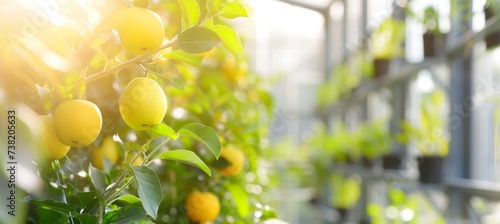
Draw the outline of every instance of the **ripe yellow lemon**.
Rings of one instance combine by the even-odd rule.
[[[43,128],[40,136],[41,138],[41,144],[42,154],[44,158],[57,160],[62,158],[66,155],[70,148],[69,146],[63,144],[58,138],[55,131],[53,118],[46,115],[41,116],[43,124]]]
[[[161,123],[167,112],[167,99],[162,89],[158,83],[150,78],[139,77],[134,79],[127,85],[122,94],[119,101],[119,108],[121,116],[127,125],[133,129],[142,131],[149,130],[152,125]]]
[[[221,149],[220,157],[221,157],[227,160],[230,164],[229,166],[222,168],[218,169],[221,174],[225,176],[234,176],[238,174],[242,171],[244,165],[245,159],[243,152],[241,150],[237,149],[232,146],[228,146]]]
[[[104,157],[108,158],[107,159],[115,164],[119,161],[120,158],[118,149],[117,145],[113,140],[112,136],[106,136],[103,141],[99,147],[93,147],[91,153],[92,157],[92,161],[91,161],[93,166],[99,169],[104,169]]]
[[[193,191],[187,197],[185,203],[185,209],[187,213],[189,219],[194,222],[203,222],[212,221],[216,219],[220,211],[220,203],[218,199],[214,194],[209,192],[205,192]]]
[[[121,16],[117,29],[121,41],[125,49],[135,54],[143,54],[149,52],[153,52],[159,49],[161,46],[165,36],[165,32],[163,23],[159,15],[152,11],[144,8],[137,7],[133,7],[125,10]]]
[[[56,134],[61,142],[66,145],[74,147],[84,147],[90,145],[97,137],[102,127],[102,118],[100,110],[94,103],[83,100],[68,100],[60,104],[57,108],[54,114],[54,122]]]

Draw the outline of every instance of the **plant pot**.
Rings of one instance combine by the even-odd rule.
[[[444,51],[446,44],[446,35],[441,33],[438,34],[433,32],[427,32],[423,34],[424,57],[434,57],[443,53],[440,52]]]
[[[418,167],[420,175],[420,182],[426,184],[437,184],[442,182],[443,176],[443,169],[444,159],[443,157],[435,156],[424,156],[422,157],[418,157]]]
[[[373,76],[374,78],[378,78],[383,76],[386,75],[389,71],[390,60],[388,59],[374,59],[373,64]]]
[[[492,33],[488,34],[485,38],[486,46],[487,49],[491,49],[497,47],[500,43],[500,31],[499,31]],[[495,16],[491,9],[490,8],[486,8],[484,9],[485,17],[485,22],[486,22],[491,18]]]
[[[385,169],[394,170],[402,169],[403,165],[403,159],[401,156],[401,155],[394,154],[392,155],[387,155],[382,157],[383,164],[383,168]]]
[[[338,213],[339,211],[339,220],[337,221],[345,221],[347,219],[348,215],[349,209],[343,208],[334,208]]]
[[[363,166],[366,167],[373,167],[375,166],[375,162],[374,159],[368,158],[363,156],[362,158],[361,156],[361,161]]]

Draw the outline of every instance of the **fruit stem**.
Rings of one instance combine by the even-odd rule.
[[[136,64],[140,64],[141,61],[147,58],[157,52],[167,48],[171,47],[176,43],[177,39],[177,37],[173,37],[169,42],[162,46],[156,51],[143,54],[120,64],[100,72],[96,73],[85,78],[84,80],[86,84],[100,79],[108,75],[109,75]]]

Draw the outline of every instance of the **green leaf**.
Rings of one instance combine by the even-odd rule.
[[[137,181],[138,185],[138,193],[142,203],[144,209],[147,213],[150,216],[154,219],[156,219],[159,206],[161,202],[162,196],[161,184],[158,177],[154,171],[149,168],[145,166],[133,166],[132,169]]]
[[[178,47],[186,52],[191,53],[201,53],[206,52],[210,50],[214,47],[221,45],[221,41],[218,35],[213,31],[209,29],[202,27],[193,27],[186,30],[179,34],[177,44]]]
[[[182,77],[178,76],[173,76],[164,74],[163,72],[161,73],[154,72],[152,71],[148,71],[148,75],[151,74],[158,76],[159,76],[166,79],[171,82],[174,87],[182,91],[184,90],[184,83]],[[187,55],[191,55],[193,54],[189,54]],[[182,50],[181,52],[183,52]]]
[[[221,145],[218,137],[214,129],[208,126],[198,123],[190,123],[181,128],[178,133],[183,136],[185,136],[193,138],[201,142],[213,153],[216,158],[219,158]]]
[[[222,17],[233,19],[233,18],[242,17],[248,17],[247,11],[245,7],[239,2],[235,1],[231,2],[229,2],[225,4],[222,8],[219,13]]]
[[[138,221],[146,217],[147,214],[143,208],[138,206],[132,206],[128,207],[123,207],[117,210],[113,211],[111,211],[105,214],[103,219],[103,223],[123,224],[127,224],[129,223]]]
[[[242,217],[246,217],[249,215],[250,211],[248,198],[248,194],[246,192],[240,185],[236,184],[228,184],[227,187],[228,190],[231,194],[237,206],[237,210],[240,216]]]
[[[96,193],[92,191],[90,192],[76,192],[76,196],[79,200],[81,204],[82,207],[84,207],[89,204],[92,200],[96,199]]]
[[[176,2],[178,2],[182,15],[182,28],[185,29],[194,25],[197,23],[200,16],[200,10],[198,4],[196,0],[179,0]]]
[[[91,59],[90,64],[92,67],[96,68],[100,67],[104,65],[107,59],[105,55],[101,52],[99,52]]]
[[[238,58],[241,54],[243,49],[241,41],[238,35],[234,30],[227,26],[221,25],[217,25],[208,27],[208,28],[213,31],[218,35],[222,42],[225,47],[230,51]]]
[[[220,158],[212,163],[211,164],[212,167],[219,169],[229,167],[231,164],[228,160],[223,157],[220,157]]]
[[[142,145],[140,145],[134,142],[128,142],[124,145],[125,151],[137,150],[142,152],[146,151],[146,148]]]
[[[39,217],[39,219],[38,223],[43,224],[64,224],[68,223],[69,219],[68,216],[55,210],[51,209],[52,208],[42,206],[37,209]]]
[[[157,138],[155,137],[165,136],[170,138],[174,140],[178,139],[179,135],[169,126],[165,124],[158,124],[152,126],[149,132],[151,136],[151,138]]]
[[[74,223],[77,224],[94,224],[98,222],[97,217],[95,215],[85,214],[81,214],[74,216],[76,222]]]
[[[122,204],[133,205],[141,203],[140,199],[135,196],[130,194],[125,194],[127,195],[123,195],[113,200],[111,203],[114,202],[120,203]]]
[[[90,163],[89,165],[89,176],[92,181],[92,182],[96,189],[97,190],[102,193],[103,192],[104,192],[107,186],[106,181],[106,179],[104,174],[100,169],[94,168]]]
[[[31,204],[38,205],[44,207],[48,207],[55,211],[58,211],[62,213],[77,213],[76,209],[70,205],[66,204],[67,203],[58,202],[51,200],[30,200],[29,203]]]
[[[93,167],[91,163],[89,163],[89,178],[96,192],[97,200],[97,202],[91,203],[92,207],[98,204],[100,208],[99,211],[102,212],[98,215],[100,216],[104,210],[105,205],[105,201],[103,196],[103,192],[105,192],[106,186],[106,181],[104,173],[100,170],[96,168]],[[88,208],[87,206],[86,209]]]
[[[186,51],[180,50],[176,50],[165,54],[163,54],[163,57],[173,59],[179,61],[184,62],[190,65],[194,66],[198,66],[201,62],[203,57],[201,56],[185,52]]]
[[[171,150],[173,151],[169,151],[161,153],[158,157],[159,159],[163,159],[175,161],[198,167],[210,176],[211,176],[211,172],[207,165],[193,152],[188,150]]]

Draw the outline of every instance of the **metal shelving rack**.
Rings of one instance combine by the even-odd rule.
[[[472,94],[473,72],[472,68],[474,56],[471,50],[472,45],[484,39],[487,34],[500,30],[500,21],[498,17],[490,19],[482,30],[476,32],[472,31],[471,21],[464,19],[465,15],[470,15],[472,11],[470,1],[464,0],[451,1],[455,11],[451,19],[452,23],[450,32],[448,36],[448,46],[443,54],[431,60],[425,60],[420,63],[408,63],[400,60],[396,71],[378,79],[365,80],[353,91],[351,95],[343,98],[326,109],[317,113],[328,127],[332,116],[341,116],[347,110],[355,105],[361,105],[366,111],[366,98],[372,92],[384,87],[390,87],[394,93],[396,103],[393,106],[392,128],[396,128],[394,120],[400,120],[404,118],[405,87],[408,83],[409,79],[413,77],[421,70],[435,65],[444,64],[448,66],[452,75],[448,91],[449,95],[450,105],[461,105],[463,110],[470,110],[465,105],[468,99]],[[462,220],[474,221],[474,213],[471,209],[469,200],[473,195],[493,199],[500,200],[500,184],[471,179],[471,156],[472,152],[471,137],[472,121],[470,116],[458,116],[461,128],[449,128],[451,136],[450,152],[446,160],[446,179],[440,186],[426,186],[418,184],[415,174],[406,174],[386,172],[382,169],[376,170],[365,169],[358,166],[339,166],[332,168],[347,173],[356,173],[362,177],[363,183],[362,197],[358,206],[362,211],[357,222],[368,223],[369,219],[366,212],[368,187],[366,183],[370,181],[377,181],[389,179],[406,183],[408,188],[428,189],[436,189],[447,193],[448,205],[444,212],[447,219],[451,223],[460,223],[456,220]],[[341,1],[346,8],[348,0],[333,0],[325,7],[311,5],[304,1],[294,0],[278,0],[283,2],[316,11],[322,14],[325,20],[325,74],[325,80],[329,75],[331,70],[334,66],[331,52],[333,48],[330,12],[331,5],[336,1]],[[361,24],[363,31],[367,33],[367,0],[362,0]],[[347,25],[346,18],[347,13],[344,13],[342,21],[343,41],[345,41]],[[453,115],[460,112],[450,110]],[[344,59],[350,55],[344,54]],[[459,5],[469,7],[455,7]],[[428,198],[433,205],[432,198]],[[394,3],[394,7],[399,7]]]

